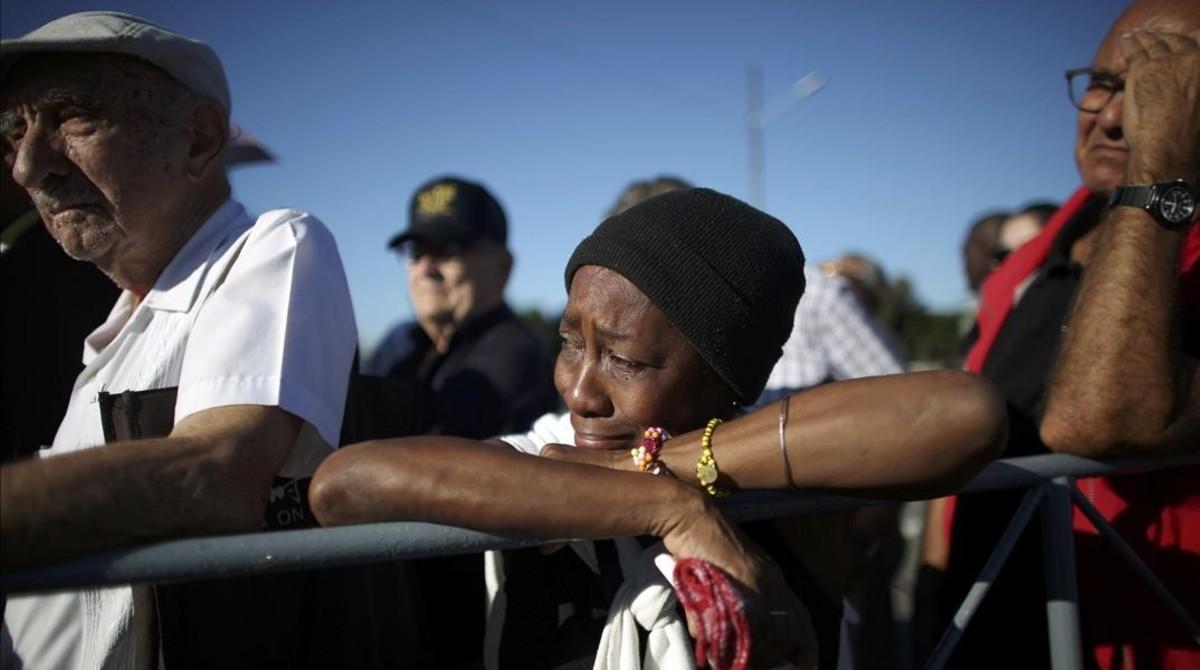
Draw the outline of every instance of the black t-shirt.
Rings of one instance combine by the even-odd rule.
[[[1070,259],[1071,244],[1091,228],[1097,213],[1094,208],[1088,208],[1066,225],[1053,244],[1045,262],[1013,308],[989,351],[981,373],[1002,391],[1008,405],[1010,422],[1010,434],[1004,457],[1024,456],[1048,452],[1038,432],[1048,377],[1054,364],[1064,327],[1082,276],[1082,266]]]
[[[411,347],[408,354],[389,367],[388,376],[418,379],[424,388],[420,432],[477,439],[526,431],[537,417],[556,409],[558,400],[553,386],[551,368],[543,343],[503,304],[471,320],[452,337],[447,352],[439,354],[424,331],[414,323],[408,330]],[[424,662],[431,667],[458,668],[481,667],[486,613],[482,553],[410,561],[418,586],[423,615],[420,636],[424,641]]]
[[[452,338],[447,351],[439,355],[430,339],[416,323],[407,329],[411,345],[409,353],[391,366],[387,374],[396,377],[414,377],[423,381],[426,389],[424,426],[421,432],[478,439],[526,431],[540,415],[556,410],[557,395],[553,387],[551,368],[544,345],[533,332],[520,322],[507,306],[503,304],[467,322]]]
[[[540,547],[504,552],[505,591],[509,594],[499,648],[500,668],[525,668],[531,670],[581,670],[591,668],[610,605],[621,583],[621,572],[612,541],[596,541],[595,545],[600,572],[595,574],[568,548],[546,555]],[[788,546],[778,525],[770,520],[739,524],[740,528],[780,566],[788,585],[809,611],[817,638],[819,670],[832,670],[838,666],[839,634],[843,605],[831,597]],[[653,543],[656,538],[638,538],[644,547]],[[641,649],[647,648],[644,633],[639,627]]]
[[[1094,202],[1066,225],[1052,245],[1048,258],[1013,307],[988,354],[981,373],[998,387],[1006,399],[1010,428],[1005,457],[1048,453],[1038,434],[1047,381],[1059,348],[1062,332],[1082,276],[1082,267],[1070,259],[1070,246],[1096,223],[1100,207]],[[1034,515],[952,654],[950,668],[1000,667],[1040,668],[1048,666],[1048,639],[1044,600],[1044,584],[1039,521]],[[979,573],[1026,493],[1026,488],[960,495],[955,511],[951,549],[942,602],[942,618],[947,624]]]

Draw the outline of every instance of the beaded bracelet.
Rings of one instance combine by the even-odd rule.
[[[712,438],[718,425],[723,422],[720,418],[712,418],[706,426],[701,441],[701,454],[697,462],[696,471],[697,478],[700,484],[711,496],[720,497],[728,494],[728,492],[719,490],[716,485],[720,475],[719,469],[712,450]]]
[[[642,472],[648,472],[655,475],[665,474],[666,470],[662,463],[658,460],[663,444],[669,437],[666,431],[660,427],[648,427],[644,433],[642,441],[642,445],[631,450],[631,456],[634,463]]]

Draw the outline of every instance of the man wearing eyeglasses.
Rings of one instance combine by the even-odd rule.
[[[1077,111],[1076,161],[1084,185],[1047,223],[1042,233],[1012,254],[983,285],[979,335],[966,366],[992,379],[1009,399],[1011,428],[1007,456],[1057,452],[1100,458],[1162,455],[1200,450],[1200,378],[1195,374],[1200,353],[1200,226],[1195,225],[1200,174],[1200,3],[1190,0],[1136,2],[1112,25],[1090,67],[1067,71],[1070,98]],[[1153,598],[1078,511],[1073,512],[1084,654],[1100,667],[1200,667],[1200,651],[1192,633]],[[1190,612],[1200,600],[1200,468],[1192,467],[1077,481],[1076,485]],[[950,662],[957,667],[1045,667],[1049,663],[1041,537],[1035,516],[978,611]],[[959,496],[947,582],[950,597],[963,597],[1021,500],[1019,492]]]
[[[548,356],[540,339],[514,315],[503,298],[514,260],[507,246],[507,220],[501,205],[481,184],[445,175],[419,186],[410,203],[408,228],[391,239],[389,247],[400,254],[406,268],[414,321],[401,323],[391,330],[362,367],[367,374],[417,378],[424,389],[423,419],[425,432],[479,439],[528,430],[533,420],[557,406]],[[426,652],[430,667],[469,667],[482,656],[486,595],[481,554],[413,561],[411,566],[428,597],[424,601]]]
[[[365,373],[384,376],[415,376],[427,382],[427,431],[476,439],[526,429],[533,419],[552,408],[554,397],[547,354],[540,339],[517,319],[505,302],[504,293],[514,260],[507,246],[507,220],[499,202],[480,184],[445,175],[418,187],[410,202],[409,228],[390,239],[389,247],[400,254],[406,268],[414,321],[402,323],[389,332],[364,365]]]

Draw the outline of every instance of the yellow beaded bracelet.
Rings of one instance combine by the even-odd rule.
[[[697,462],[696,471],[697,478],[702,487],[712,496],[717,497],[728,495],[728,492],[719,490],[716,485],[720,475],[719,469],[712,450],[712,438],[716,428],[723,421],[718,418],[713,418],[707,424],[701,440],[701,455]]]

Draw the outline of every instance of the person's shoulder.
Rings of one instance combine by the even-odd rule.
[[[545,350],[545,346],[541,338],[517,315],[505,306],[506,314],[501,318],[495,321],[479,338],[479,344],[487,348],[500,348],[541,355]]]
[[[288,225],[292,226],[325,228],[323,222],[313,214],[305,210],[290,208],[277,208],[275,209],[267,210],[258,215],[255,222],[255,226],[267,226]]]
[[[378,376],[387,376],[397,364],[411,356],[420,349],[419,345],[422,332],[418,323],[412,320],[405,320],[397,323],[386,332],[362,363],[361,370],[363,374]]]
[[[252,272],[259,277],[258,281],[275,282],[301,291],[292,295],[294,299],[320,305],[334,299],[350,305],[349,289],[341,256],[333,235],[319,219],[305,211],[290,209],[268,210],[256,217],[242,213],[247,223],[225,254],[233,264],[234,271],[244,275]],[[339,311],[341,318],[352,318]],[[334,318],[331,312],[325,318]]]
[[[258,216],[249,231],[250,241],[267,238],[275,239],[279,237],[292,240],[296,246],[314,246],[322,248],[327,247],[336,251],[336,244],[332,234],[327,227],[318,217],[304,210],[285,208],[267,210]]]
[[[403,339],[412,339],[414,335],[420,331],[420,326],[417,321],[410,319],[404,319],[393,324],[380,339],[380,344],[387,342]]]

